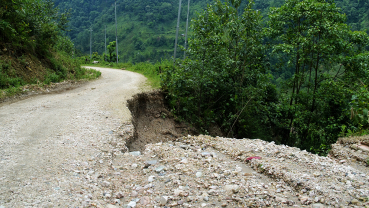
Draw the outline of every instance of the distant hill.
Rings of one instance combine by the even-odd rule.
[[[118,38],[120,59],[123,63],[128,61],[137,62],[150,60],[153,61],[171,57],[173,53],[175,35],[179,1],[175,0],[117,0],[118,32]],[[105,49],[105,25],[107,29],[107,44],[115,39],[115,31],[114,0],[55,0],[55,4],[61,9],[70,9],[71,17],[69,25],[71,30],[68,34],[74,43],[77,50],[84,54],[89,54],[90,48],[90,33],[89,29],[92,28],[92,52],[104,53]],[[336,0],[337,6],[341,7],[343,12],[347,14],[348,22],[354,30],[363,30],[369,28],[369,2],[366,0]],[[269,7],[277,7],[283,4],[285,0],[255,0],[255,9],[260,10],[265,18]],[[192,0],[190,6],[190,19],[196,17],[196,13],[206,8],[206,5],[213,2],[213,0]],[[184,45],[184,39],[185,27],[188,0],[182,0],[180,33],[179,45]],[[178,53],[178,57],[182,57],[182,53]]]

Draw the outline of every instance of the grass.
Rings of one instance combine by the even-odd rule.
[[[150,85],[153,89],[157,89],[160,88],[161,77],[160,76],[160,69],[162,69],[168,66],[172,65],[172,62],[168,60],[163,60],[160,62],[158,62],[154,64],[153,63],[145,62],[141,62],[136,64],[128,63],[119,63],[103,62],[96,64],[88,64],[84,66],[91,66],[106,67],[126,70],[142,74],[143,75],[147,78]]]
[[[0,61],[0,99],[2,99],[22,94],[30,90],[38,90],[49,86],[53,83],[61,82],[67,80],[90,80],[95,79],[101,76],[101,72],[91,69],[82,68],[79,60],[73,59],[69,56],[61,52],[53,54],[53,57],[49,57],[50,66],[54,69],[47,69],[42,78],[39,79],[35,77],[27,77],[29,81],[23,81],[27,80],[17,74],[11,64],[5,61]],[[21,58],[20,62],[25,62]],[[34,69],[35,71],[38,69]]]

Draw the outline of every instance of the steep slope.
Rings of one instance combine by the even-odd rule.
[[[159,60],[162,58],[168,58],[172,55],[174,44],[178,11],[178,1],[168,0],[145,1],[143,0],[136,1],[122,0],[117,2],[118,30],[118,38],[120,57],[121,61],[145,61],[149,59]],[[101,55],[105,50],[105,25],[107,33],[107,44],[112,41],[115,41],[115,33],[114,0],[97,0],[90,2],[84,1],[70,0],[66,1],[56,0],[56,4],[62,9],[70,9],[72,16],[70,24],[71,31],[68,34],[74,42],[77,49],[84,53],[89,53],[90,48],[90,26],[92,29],[92,52],[97,52]],[[187,1],[182,1],[181,25],[179,31],[180,37],[179,44],[183,45],[184,42],[185,24],[187,13]],[[194,17],[196,12],[206,7],[210,0],[192,0],[191,7],[190,17]]]
[[[32,85],[37,88],[47,85],[69,79],[73,80],[90,77],[88,70],[81,68],[79,62],[72,58],[73,52],[73,43],[63,34],[66,27],[67,19],[65,13],[60,12],[54,7],[54,3],[50,0],[41,1],[37,0],[6,0],[1,2],[0,7],[0,102],[9,98],[10,96],[22,94],[28,91],[32,91],[28,85]]]
[[[131,61],[136,62],[151,60],[153,61],[171,57],[173,53],[179,2],[178,0],[118,0],[117,5],[118,29],[117,27],[120,59],[123,62]],[[92,52],[98,52],[100,55],[105,52],[105,25],[106,27],[107,46],[110,42],[115,41],[115,29],[114,0],[94,0],[90,1],[82,0],[55,0],[56,5],[61,9],[70,10],[72,17],[70,23],[71,30],[68,34],[81,54],[89,54],[90,50],[90,27],[92,30],[91,36],[92,42]],[[342,0],[336,0],[337,5],[343,9],[342,12],[346,13],[350,24],[354,30],[362,30],[369,28],[369,24],[366,19],[369,9],[369,4],[367,1],[353,0],[348,1]],[[255,0],[255,4],[254,8],[260,10],[265,18],[266,17],[270,7],[279,7],[286,1],[282,0]],[[179,45],[184,45],[184,41],[185,25],[187,13],[187,5],[188,1],[182,0],[181,21],[179,32]],[[213,2],[213,0],[192,0],[190,6],[190,19],[196,17],[196,13],[206,8],[206,5]],[[243,6],[247,1],[243,0]],[[179,52],[178,57],[183,55]]]

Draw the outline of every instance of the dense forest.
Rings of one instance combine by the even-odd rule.
[[[187,53],[189,58],[183,61],[177,60],[179,64],[174,67],[168,66],[162,75],[162,88],[167,94],[167,98],[173,112],[181,118],[200,128],[203,133],[214,134],[214,129],[221,129],[225,137],[244,138],[257,138],[297,147],[323,155],[327,154],[332,143],[336,142],[339,136],[347,136],[368,134],[369,120],[369,94],[367,88],[369,81],[368,65],[369,61],[368,45],[369,37],[365,31],[355,31],[347,23],[347,17],[333,0],[288,0],[279,7],[271,7],[264,19],[262,13],[252,1],[243,1],[229,0],[224,1],[216,0],[192,20],[192,33]],[[368,6],[364,1],[357,1],[355,5]],[[356,26],[365,25],[365,21],[362,22]]]
[[[179,1],[177,0],[138,0],[134,1],[126,0],[117,0],[117,7],[118,41],[120,58],[122,62],[128,62],[155,61],[173,56],[174,43]],[[92,52],[96,52],[101,55],[105,52],[105,27],[106,25],[107,45],[115,39],[115,31],[114,0],[95,0],[91,1],[81,0],[55,0],[56,5],[63,10],[69,10],[71,17],[68,34],[75,45],[77,50],[83,54],[90,54],[90,29],[92,29]],[[355,30],[364,30],[369,28],[368,21],[369,2],[364,0],[335,0],[337,6],[342,8],[342,12],[347,15],[348,24]],[[280,7],[284,2],[284,0],[256,0],[253,9],[260,10],[264,23],[268,16],[269,7]],[[201,12],[213,0],[192,0],[190,3],[190,19],[195,18],[197,13]],[[185,25],[187,14],[187,1],[183,0],[182,2],[179,44],[183,46],[184,42]],[[243,1],[240,6],[239,10],[243,10],[246,6],[247,1]]]

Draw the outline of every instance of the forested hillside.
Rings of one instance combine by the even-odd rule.
[[[118,0],[117,3],[119,55],[122,62],[137,62],[150,60],[153,61],[173,56],[174,43],[179,1],[177,0]],[[71,38],[75,45],[77,50],[85,54],[89,54],[90,50],[90,28],[92,28],[92,52],[98,52],[100,55],[105,52],[105,25],[107,28],[107,46],[110,42],[115,41],[115,33],[114,0],[55,0],[55,3],[62,9],[70,9],[72,18],[69,24],[71,31],[67,33]],[[353,30],[363,30],[369,28],[368,22],[369,2],[364,0],[336,0],[337,6],[342,8],[342,12],[347,14],[348,22],[353,28]],[[262,16],[266,18],[270,7],[280,7],[284,2],[284,0],[256,0],[253,8],[262,11]],[[196,17],[196,14],[206,8],[206,5],[213,2],[212,0],[192,0],[190,6],[190,19]],[[183,46],[184,42],[185,24],[187,13],[187,1],[183,0],[182,5],[179,45]],[[246,6],[246,1],[243,1],[240,10]],[[181,52],[178,57],[182,56]]]
[[[176,29],[176,24],[178,12],[178,1],[168,0],[158,0],[152,1],[140,0],[136,1],[126,0],[119,0],[117,3],[119,55],[122,62],[132,61],[137,62],[149,60],[159,60],[162,58],[168,58],[173,55],[174,41]],[[114,0],[104,0],[84,1],[70,0],[66,1],[56,0],[56,4],[63,9],[71,9],[72,18],[70,24],[71,31],[68,34],[75,44],[77,50],[80,50],[82,53],[89,54],[90,46],[90,28],[92,28],[92,52],[97,52],[101,55],[105,50],[105,26],[107,26],[107,45],[111,42],[115,40]],[[185,24],[187,13],[187,1],[183,1],[181,17],[180,36],[179,44],[183,46],[184,38],[181,34],[185,34]],[[196,11],[200,11],[212,0],[192,0],[190,16],[194,17]]]
[[[72,59],[74,48],[73,44],[68,37],[64,36],[67,29],[68,13],[56,9],[52,0],[46,0],[42,1],[36,0],[2,0],[0,6],[0,99],[4,97],[28,91],[21,86],[28,84],[48,84],[62,81],[68,79],[75,79],[88,78],[90,74],[86,70],[81,68],[79,62]],[[95,72],[90,77],[99,76]]]

